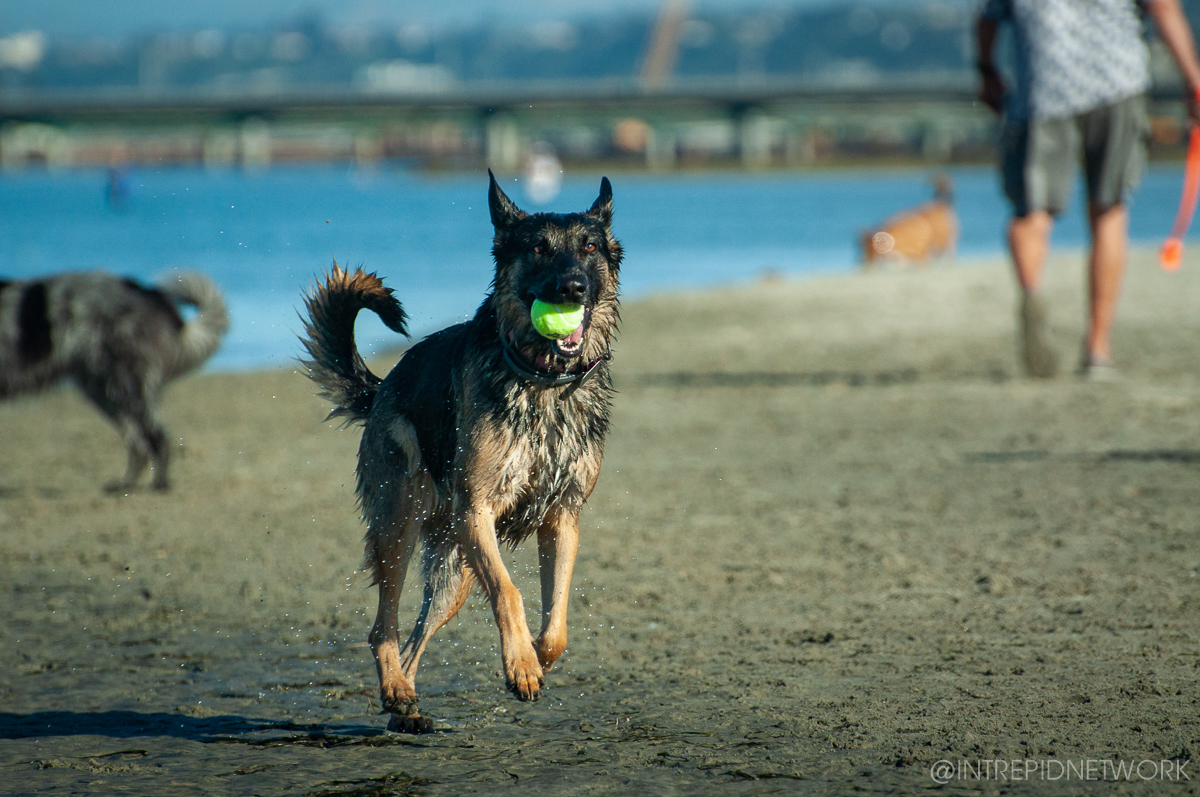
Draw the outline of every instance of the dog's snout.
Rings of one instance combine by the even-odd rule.
[[[558,292],[564,301],[576,304],[583,304],[587,297],[587,293],[588,289],[586,281],[581,275],[573,274],[575,275],[565,275],[559,279],[558,286]]]

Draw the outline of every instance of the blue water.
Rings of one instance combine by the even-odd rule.
[[[0,177],[0,276],[25,277],[57,271],[100,268],[150,281],[174,269],[200,270],[216,280],[227,298],[233,321],[230,334],[208,367],[221,370],[292,366],[299,349],[296,339],[301,290],[336,257],[338,262],[379,271],[410,312],[414,333],[425,333],[470,316],[487,290],[492,272],[486,173],[434,176],[404,171],[359,172],[332,167],[277,168],[255,173],[189,170],[136,171],[127,208],[116,212],[105,204],[106,175],[100,171],[6,173]],[[847,271],[855,268],[857,230],[930,197],[926,173],[916,171],[836,172],[810,174],[618,175],[613,178],[616,212],[614,227],[627,252],[621,279],[626,297],[663,289],[737,283],[771,269],[790,274]],[[967,258],[1001,252],[1008,210],[991,168],[952,169],[962,230],[960,255]],[[1159,243],[1171,227],[1183,177],[1180,165],[1151,168],[1133,204],[1130,235],[1137,242]],[[506,180],[506,191],[528,210],[584,210],[594,201],[600,178],[570,177],[550,209],[526,203],[519,182]],[[1078,199],[1055,229],[1055,247],[1084,247],[1086,232]],[[359,323],[360,346],[365,351],[401,342],[372,317]]]

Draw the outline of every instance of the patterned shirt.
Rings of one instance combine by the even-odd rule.
[[[1151,0],[984,0],[981,17],[995,21],[1010,20],[1013,24],[1016,61],[1014,79],[1007,101],[1007,114],[1010,119],[1057,118],[1074,115],[1144,92],[1149,86],[1148,51],[1142,36],[1138,8]]]

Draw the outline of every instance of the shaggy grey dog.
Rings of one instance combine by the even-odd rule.
[[[169,444],[154,407],[163,384],[199,366],[215,352],[229,324],[226,307],[214,283],[198,274],[178,274],[155,288],[100,272],[68,273],[26,281],[0,281],[0,399],[45,389],[64,379],[72,379],[84,393],[123,433],[129,453],[126,474],[107,488],[119,491],[133,486],[148,463],[153,460],[153,488],[168,488]],[[176,305],[191,304],[200,312],[186,322]]]

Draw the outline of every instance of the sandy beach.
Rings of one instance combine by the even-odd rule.
[[[1200,783],[1200,604],[1200,255],[1168,275],[1142,250],[1131,261],[1114,344],[1122,381],[1089,385],[1072,374],[1083,331],[1083,255],[1057,255],[1047,274],[1052,333],[1066,370],[1051,382],[1020,377],[1014,336],[1015,289],[1005,261],[755,284],[627,302],[613,369],[618,395],[601,481],[584,512],[567,654],[550,675],[542,701],[522,705],[504,691],[491,612],[477,594],[425,653],[417,687],[440,732],[416,737],[384,733],[367,636],[376,600],[360,565],[362,535],[351,488],[359,433],[321,422],[328,408],[296,371],[194,375],[167,388],[161,411],[174,442],[173,491],[110,497],[100,488],[125,466],[120,438],[72,389],[0,404],[0,792],[9,793],[339,795],[606,794],[927,793],[939,759],[956,767],[940,794],[1073,794],[1094,789],[1044,762],[1121,764],[1154,761],[1103,793],[1195,793]],[[539,610],[533,553],[526,547],[509,559],[532,619]],[[962,766],[1033,760],[1036,768],[975,781]],[[419,592],[407,591],[400,617],[415,617]]]

